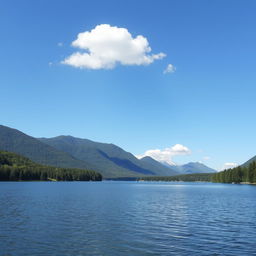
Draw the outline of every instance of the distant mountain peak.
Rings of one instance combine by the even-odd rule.
[[[165,162],[167,161],[157,161],[160,163],[164,166],[165,166],[179,173],[180,174],[200,173],[213,173],[217,171],[213,169],[200,162],[190,162],[186,164],[180,165],[178,165],[171,161]],[[156,161],[154,158],[147,156],[144,157],[140,159],[150,161],[150,158],[152,163],[152,161]]]
[[[181,166],[183,170],[183,172],[188,174],[191,173],[214,173],[217,171],[209,167],[202,163],[198,162],[190,162]]]

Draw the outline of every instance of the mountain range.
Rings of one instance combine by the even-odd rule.
[[[119,147],[113,144],[101,143],[92,141],[87,139],[83,139],[77,138],[70,136],[59,136],[52,138],[39,138],[40,141],[52,147],[69,154],[80,160],[91,163],[95,165],[96,169],[102,173],[104,177],[119,177],[145,175],[172,175],[176,174],[176,170],[164,166],[159,163],[154,166],[146,162],[140,160],[130,153],[125,151]]]
[[[141,159],[136,158],[134,155],[113,144],[96,142],[86,139],[77,138],[70,136],[60,136],[52,138],[35,138],[25,134],[18,130],[1,125],[0,126],[0,150],[3,150],[17,153],[26,157],[37,163],[59,167],[64,167],[86,169],[91,169],[100,172],[104,178],[131,177],[137,177],[150,175],[167,176],[182,174],[193,173],[215,172],[216,171],[200,163],[190,163],[180,166],[165,165],[157,161],[150,157],[145,157]]]
[[[217,171],[211,168],[210,168],[202,163],[198,162],[190,162],[186,164],[182,165],[170,165],[166,162],[162,163],[166,166],[169,166],[169,168],[172,168],[178,172],[178,173],[183,174],[203,173],[214,173]]]
[[[0,149],[3,150],[16,153],[26,157],[35,162],[41,164],[60,167],[65,167],[87,169],[93,169],[93,166],[80,160],[76,159],[72,156],[64,152],[58,150],[46,144],[41,142],[37,139],[27,135],[18,130],[14,129],[1,125],[0,126]]]

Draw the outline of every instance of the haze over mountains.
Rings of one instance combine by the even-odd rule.
[[[129,177],[136,177],[148,175],[151,176],[168,176],[180,174],[214,172],[216,171],[200,163],[190,163],[180,166],[167,166],[157,161],[150,157],[145,157],[141,159],[136,158],[134,155],[113,144],[95,142],[87,139],[82,139],[69,136],[60,136],[52,138],[34,138],[15,129],[0,125],[0,150],[4,150],[17,153],[21,155],[25,156],[38,163],[48,165],[60,167],[67,167],[89,169],[98,171],[102,174],[104,178]]]
[[[169,164],[165,162],[161,164],[164,164],[165,166],[169,166],[169,168],[173,168],[174,169],[180,173],[184,174],[201,173],[213,173],[217,171],[211,168],[210,168],[202,163],[198,162],[190,162],[186,164],[182,165],[169,165]]]

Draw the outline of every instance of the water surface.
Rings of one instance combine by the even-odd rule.
[[[127,256],[156,255],[256,255],[256,186],[223,184],[199,183],[121,182],[0,182],[0,255],[27,255],[75,256],[92,255]]]

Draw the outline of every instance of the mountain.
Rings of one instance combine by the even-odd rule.
[[[250,165],[249,164],[255,161],[256,163],[256,156],[253,157],[244,163],[245,164],[241,165],[246,167]]]
[[[95,169],[102,173],[104,177],[135,177],[147,175],[172,175],[177,174],[173,169],[168,168],[153,160],[150,162],[146,160],[140,160],[130,153],[125,151],[119,147],[113,144],[101,143],[92,141],[87,139],[83,139],[77,138],[70,136],[59,136],[52,138],[39,138],[40,141],[49,145],[61,151],[63,151],[71,155],[77,159],[93,164],[97,168]]]
[[[60,136],[52,138],[34,138],[21,132],[21,131],[0,125],[0,150],[14,152],[26,157],[37,163],[52,166],[70,168],[90,169],[100,172],[104,178],[131,177],[154,176],[168,176],[186,173],[192,173],[213,172],[213,170],[199,163],[192,163],[182,166],[164,165],[150,157],[145,157],[141,159],[137,159],[134,155],[113,144],[111,144],[96,142],[86,139],[82,139],[69,136]]]
[[[187,164],[181,165],[172,165],[166,162],[159,162],[162,164],[174,170],[180,174],[181,175],[185,174],[202,173],[214,173],[217,171],[201,163],[197,162],[191,162]]]
[[[178,170],[177,166],[173,165],[172,166],[170,165],[166,166],[159,162],[148,156],[146,156],[142,158],[141,157],[140,161],[150,164],[156,170],[157,170],[161,169],[163,174],[163,175],[167,176],[174,175],[179,173]]]
[[[184,174],[201,173],[214,173],[217,171],[213,169],[208,167],[205,165],[201,163],[197,162],[190,162],[190,163],[180,166],[181,168],[181,172]]]
[[[1,125],[0,126],[0,150],[12,152],[17,153],[28,158],[37,163],[53,166],[60,167],[78,168],[85,169],[94,169],[92,165],[83,161],[79,160],[65,152],[60,151],[32,137],[25,134],[18,130],[14,129]]]

